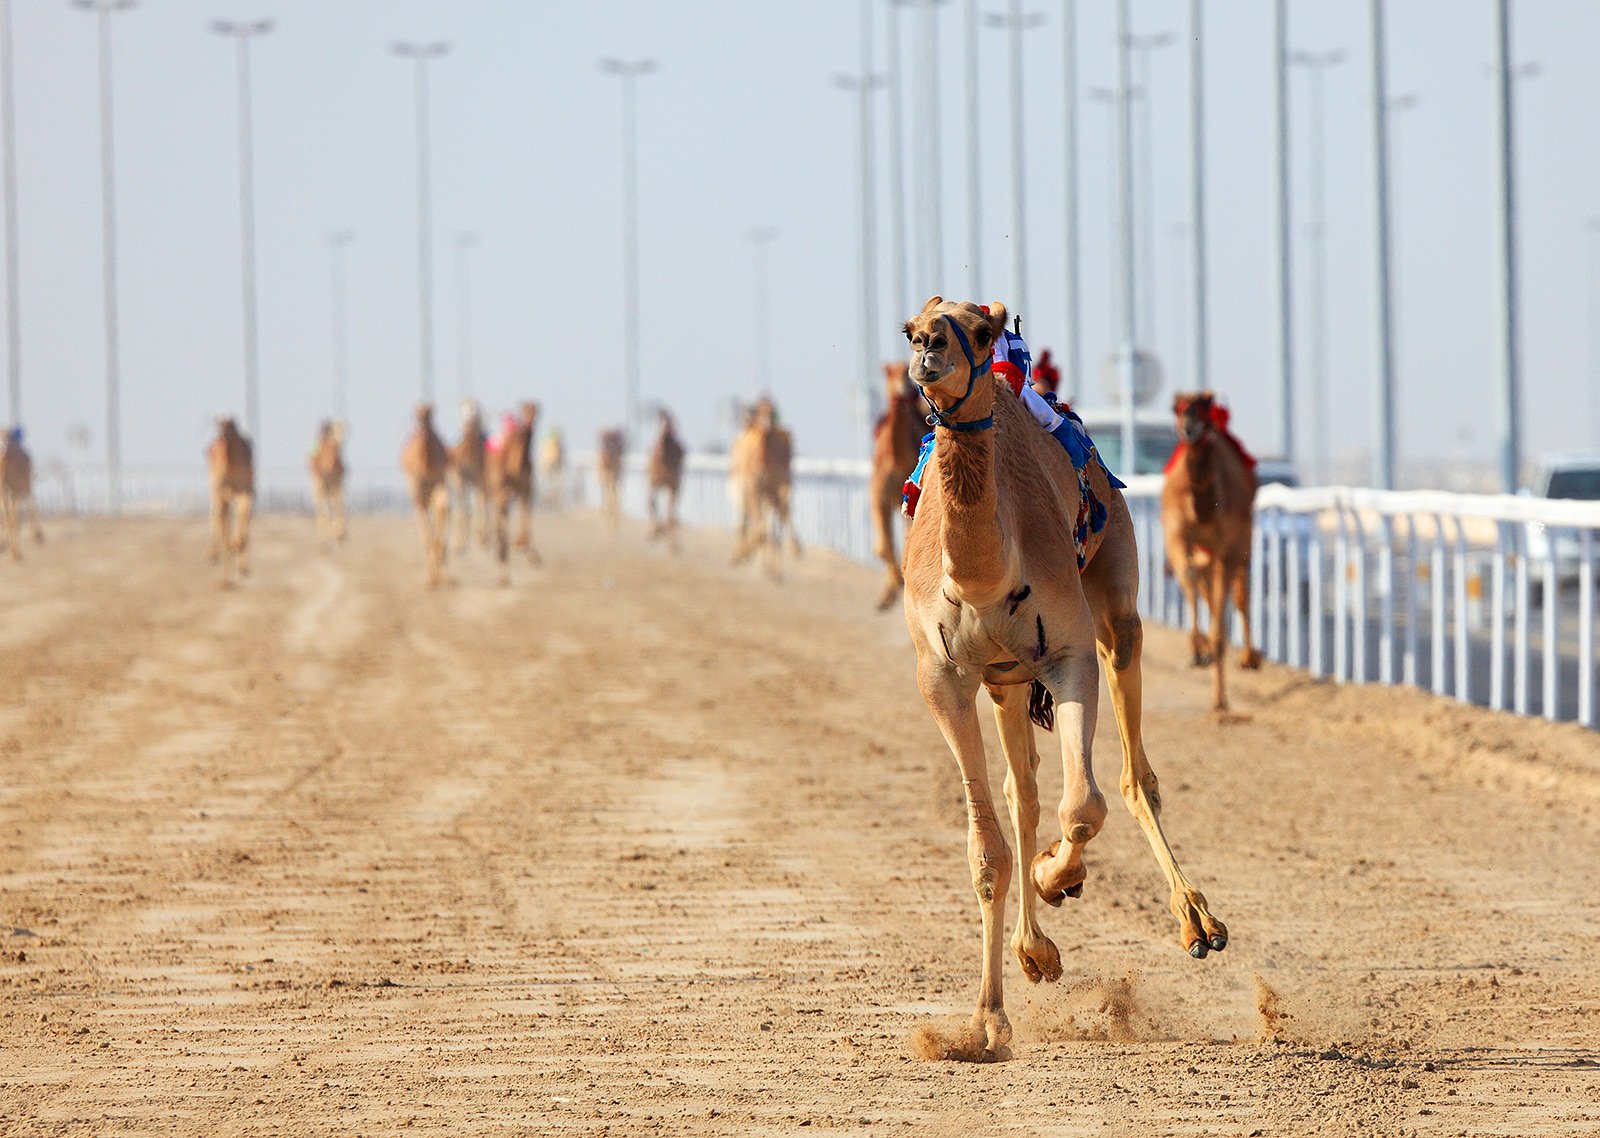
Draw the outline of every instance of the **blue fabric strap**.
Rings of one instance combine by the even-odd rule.
[[[969,368],[969,382],[965,393],[948,408],[941,411],[924,390],[922,395],[930,410],[929,420],[952,431],[965,432],[987,429],[993,425],[992,415],[983,419],[962,423],[955,422],[950,417],[954,415],[972,394],[977,378],[991,371],[992,357],[986,357],[980,365],[975,359],[968,338],[958,322],[947,314],[943,317],[950,326],[963,353]]]

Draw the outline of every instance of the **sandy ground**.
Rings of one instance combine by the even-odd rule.
[[[1331,687],[1274,667],[1232,681],[1242,725],[1208,720],[1206,675],[1186,669],[1175,633],[1148,633],[1147,735],[1177,853],[1234,935],[1228,951],[1197,963],[1180,951],[1153,859],[1120,806],[1092,847],[1085,897],[1043,914],[1068,970],[1061,984],[1034,987],[1007,961],[1014,1061],[980,1067],[916,1059],[912,1034],[969,1016],[980,962],[957,776],[918,696],[901,617],[873,613],[874,574],[815,552],[780,585],[726,566],[723,537],[692,534],[679,558],[581,515],[542,522],[546,566],[501,589],[482,555],[458,564],[459,587],[429,594],[408,522],[356,518],[353,544],[332,557],[312,553],[309,521],[266,518],[247,585],[222,593],[203,558],[199,521],[58,524],[23,566],[0,563],[0,1134],[771,1134],[842,1128],[868,1134],[1575,1135],[1600,1131],[1600,738],[1579,728],[1516,720],[1411,692]],[[1114,788],[1118,756],[1110,714],[1102,716],[1098,771]],[[1061,784],[1054,736],[1046,738],[1046,818]]]

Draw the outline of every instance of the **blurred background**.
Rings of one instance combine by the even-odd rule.
[[[695,449],[726,447],[734,403],[770,390],[806,456],[863,457],[883,361],[903,357],[900,323],[930,295],[1005,301],[1069,372],[1063,386],[1085,408],[1112,406],[1106,363],[1128,340],[1121,314],[1122,187],[1129,184],[1136,343],[1160,363],[1151,408],[1197,380],[1191,20],[1202,12],[1206,379],[1232,407],[1234,429],[1257,453],[1292,459],[1304,480],[1370,484],[1381,365],[1373,13],[1382,10],[1396,486],[1502,488],[1505,276],[1496,0],[1391,0],[1387,3],[1129,0],[1127,73],[1119,69],[1117,3],[817,0],[806,3],[480,0],[11,0],[8,83],[14,100],[15,278],[7,325],[21,414],[37,462],[91,468],[107,462],[104,125],[110,124],[122,463],[195,467],[220,412],[250,420],[245,380],[256,368],[259,463],[300,469],[319,417],[347,417],[354,470],[391,472],[416,399],[429,387],[448,431],[464,394],[496,410],[533,397],[578,451],[627,415],[630,329],[636,330],[638,402],[668,404]],[[1550,452],[1599,448],[1600,153],[1591,120],[1600,100],[1600,6],[1584,0],[1523,0],[1508,6],[1522,407],[1519,480]],[[1279,60],[1283,61],[1288,223],[1280,210]],[[1013,177],[1019,123],[1024,212],[1016,212]],[[1125,105],[1130,169],[1121,177],[1117,141]],[[247,281],[254,285],[255,353],[247,352]],[[1074,187],[1079,243],[1073,258],[1065,221]],[[1076,178],[1068,180],[1069,105],[1076,123]],[[1286,260],[1290,319],[1286,362],[1281,314]],[[241,89],[249,91],[248,149],[241,152]],[[1075,324],[1067,296],[1074,262],[1079,294]]]

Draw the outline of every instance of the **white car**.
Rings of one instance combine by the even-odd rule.
[[[1531,493],[1540,498],[1600,501],[1600,453],[1553,456],[1542,464]],[[1546,560],[1554,555],[1558,579],[1575,579],[1579,574],[1580,546],[1576,534],[1571,531],[1557,531],[1553,545],[1548,527],[1541,523],[1531,523],[1528,528],[1528,552],[1530,573],[1539,575]],[[1600,562],[1600,548],[1596,548],[1596,558]]]

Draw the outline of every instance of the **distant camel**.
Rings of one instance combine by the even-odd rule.
[[[421,403],[415,410],[416,425],[404,444],[401,455],[401,466],[409,485],[415,513],[427,560],[427,578],[430,586],[438,587],[449,583],[445,570],[447,553],[450,501],[447,485],[448,451],[433,427],[431,403]]]
[[[522,518],[514,545],[525,550],[530,563],[539,564],[541,559],[532,541],[531,519],[534,494],[533,435],[539,412],[538,403],[523,402],[518,419],[506,423],[505,428],[488,451],[486,469],[497,556],[501,569],[501,583],[509,583],[508,559],[510,520],[509,516],[513,501],[520,506]]]
[[[906,363],[884,364],[886,385],[887,409],[874,428],[870,485],[874,530],[874,553],[886,566],[886,584],[876,606],[881,610],[887,610],[899,598],[903,585],[902,569],[896,546],[897,519],[901,512],[903,486],[915,466],[922,439],[929,430],[917,391],[908,378],[909,369]]]
[[[450,481],[455,492],[455,507],[457,519],[456,550],[460,553],[467,548],[472,533],[476,532],[478,543],[487,549],[489,545],[489,504],[486,465],[486,434],[479,407],[475,400],[467,399],[461,403],[461,438],[455,446],[450,448]]]
[[[620,429],[608,429],[600,433],[597,460],[597,472],[602,492],[604,513],[612,529],[616,529],[621,523],[620,488],[625,447],[625,435]]]
[[[1160,504],[1169,563],[1187,598],[1193,626],[1190,634],[1193,665],[1213,668],[1213,710],[1221,714],[1227,710],[1223,666],[1228,636],[1228,600],[1230,591],[1243,625],[1244,647],[1239,666],[1257,670],[1262,660],[1252,641],[1249,602],[1249,578],[1252,549],[1253,503],[1257,488],[1254,461],[1227,430],[1227,411],[1217,404],[1214,393],[1208,390],[1173,397],[1180,444],[1169,461]],[[1200,632],[1198,600],[1203,597],[1210,610],[1209,639]]]
[[[676,434],[672,417],[664,408],[658,411],[659,430],[650,455],[648,467],[648,506],[651,524],[650,538],[665,537],[671,549],[676,551],[678,518],[677,504],[685,460],[685,448]],[[664,494],[666,499],[664,511],[658,512],[658,494]]]
[[[5,435],[0,445],[0,512],[3,516],[3,532],[0,536],[0,549],[8,546],[13,560],[20,560],[22,556],[21,530],[24,512],[30,517],[35,543],[43,543],[43,534],[32,489],[32,460],[23,443],[22,430],[14,426]]]
[[[566,460],[563,434],[559,428],[551,428],[545,435],[541,445],[541,466],[544,477],[544,492],[539,496],[547,509],[560,510],[566,505]]]
[[[254,497],[254,468],[251,442],[240,432],[232,416],[218,419],[218,434],[208,448],[207,455],[211,491],[212,541],[210,552],[211,559],[222,564],[222,586],[231,587],[236,576],[248,576],[248,544]]]
[[[788,430],[778,426],[776,409],[771,399],[764,396],[747,415],[745,428],[734,444],[730,457],[732,489],[738,508],[738,532],[733,562],[738,565],[760,550],[768,573],[778,575],[778,556],[786,537],[791,556],[798,557],[802,551],[791,520],[793,438]]]
[[[344,493],[344,484],[347,471],[342,455],[345,427],[342,422],[325,420],[320,424],[317,441],[310,458],[316,530],[319,542],[329,548],[344,541],[347,527]]]

